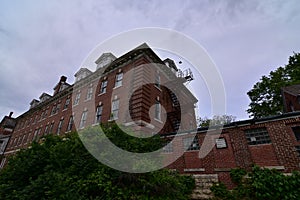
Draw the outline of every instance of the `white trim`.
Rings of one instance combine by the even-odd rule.
[[[133,126],[131,125],[139,126],[140,124],[144,125],[148,128],[153,129],[155,128],[155,126],[143,120],[139,120],[137,121],[133,121],[125,123],[123,124],[126,126]]]
[[[285,170],[285,167],[283,166],[265,166],[262,168],[270,169],[283,170]]]
[[[205,168],[188,168],[184,169],[184,172],[204,172],[205,170]]]
[[[16,152],[20,151],[20,149],[16,149],[16,150],[7,151],[3,154],[7,154]]]

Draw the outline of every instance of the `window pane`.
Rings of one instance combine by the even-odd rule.
[[[300,141],[300,126],[296,126],[298,127],[292,127],[292,129],[296,138],[297,141]]]
[[[262,144],[271,143],[271,141],[268,133],[266,129],[266,128],[255,128],[257,129],[253,129],[245,130],[246,137],[249,145],[255,145]]]
[[[195,150],[199,150],[200,148],[199,142],[198,141],[198,137],[196,136],[194,137],[185,138],[183,139],[184,145],[184,150],[188,151]]]

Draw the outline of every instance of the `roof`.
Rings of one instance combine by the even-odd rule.
[[[85,68],[81,68],[75,73],[75,77],[79,75],[80,73],[84,72],[88,72],[90,75],[92,73],[89,69]]]
[[[52,96],[44,92],[43,92],[39,98],[41,99],[42,98],[46,96],[48,97],[52,97]]]
[[[294,96],[296,96],[300,95],[300,84],[296,84],[296,85],[287,86],[282,88],[283,91],[288,93]]]
[[[107,53],[103,53],[95,62],[97,65],[100,61],[101,62],[102,59],[109,57],[116,59],[116,55],[115,57],[112,53],[108,52]]]
[[[164,64],[164,63],[154,52],[145,42],[137,47],[125,54],[115,60],[105,69],[104,73],[108,72],[115,69],[116,68],[122,63],[126,62],[129,58],[130,59],[135,56],[141,53],[147,53],[151,55],[150,57],[157,63],[159,63]]]
[[[224,126],[219,126],[203,127],[197,128],[197,133],[201,132],[206,133],[210,128],[210,130],[219,129],[221,128],[222,130],[228,128],[233,128],[247,125],[251,125],[255,124],[272,122],[273,121],[277,121],[285,119],[295,118],[300,117],[300,111],[296,111],[298,112],[294,112],[284,113],[280,115],[271,116],[260,118],[255,118],[244,120],[232,122],[228,124],[222,125]],[[165,134],[162,136],[173,136],[177,134],[185,133],[189,133],[190,132],[195,133],[196,130],[192,130],[188,131],[184,131],[179,133],[174,132],[172,133]]]

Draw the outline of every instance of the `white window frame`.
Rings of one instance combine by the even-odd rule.
[[[1,162],[0,167],[1,168],[3,168],[6,162],[6,159],[8,158],[4,157]]]
[[[50,125],[49,129],[49,133],[53,133],[54,123],[53,121]]]
[[[62,129],[64,119],[61,119],[59,122],[57,130],[57,135],[59,135]]]
[[[85,127],[87,119],[87,113],[88,115],[87,110],[84,110],[86,111],[82,111],[84,112],[82,113],[80,122],[79,127],[81,129]]]
[[[107,80],[103,80],[105,81],[102,81],[100,90],[100,94],[102,94],[106,93],[108,81]]]
[[[198,139],[197,135],[194,137],[189,137],[183,138],[183,143],[185,152],[186,151],[190,151],[199,150],[200,148],[199,140]]]
[[[67,98],[65,102],[64,109],[67,109],[70,103],[70,98]]]
[[[116,74],[115,83],[115,87],[113,88],[117,88],[122,86],[123,75],[122,71],[121,73]]]
[[[88,87],[87,92],[86,100],[88,100],[92,99],[93,91],[93,87]]]
[[[103,107],[103,105],[98,105],[100,106],[97,106],[96,110],[95,119],[95,123],[100,123],[102,119]]]
[[[155,75],[155,86],[159,89],[161,89],[161,78],[159,73],[157,72]]]
[[[118,119],[119,111],[119,99],[116,99],[112,101],[111,111],[112,117],[111,115],[111,120],[115,120]]]
[[[77,93],[75,98],[73,106],[74,105],[75,106],[79,104],[81,93]]]
[[[157,120],[161,121],[161,105],[159,101],[157,100],[156,99],[155,106],[155,113],[154,114],[156,115],[153,117]]]
[[[67,130],[67,131],[71,131],[74,123],[74,118],[72,114],[69,119]]]
[[[49,132],[48,133],[49,129],[49,125],[47,124],[45,127],[44,131],[44,135],[47,135]]]

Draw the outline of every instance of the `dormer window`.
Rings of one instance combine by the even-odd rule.
[[[86,68],[80,68],[80,69],[75,75],[75,82],[81,81],[80,80],[85,78],[91,74],[92,74],[92,72]]]
[[[95,62],[97,65],[97,69],[101,68],[108,65],[113,62],[116,58],[112,53],[103,53]]]
[[[49,99],[50,97],[51,99],[51,95],[47,94],[48,93],[43,93],[39,98],[41,103]]]
[[[39,101],[35,99],[33,99],[30,104],[30,109],[38,105],[39,103]]]

